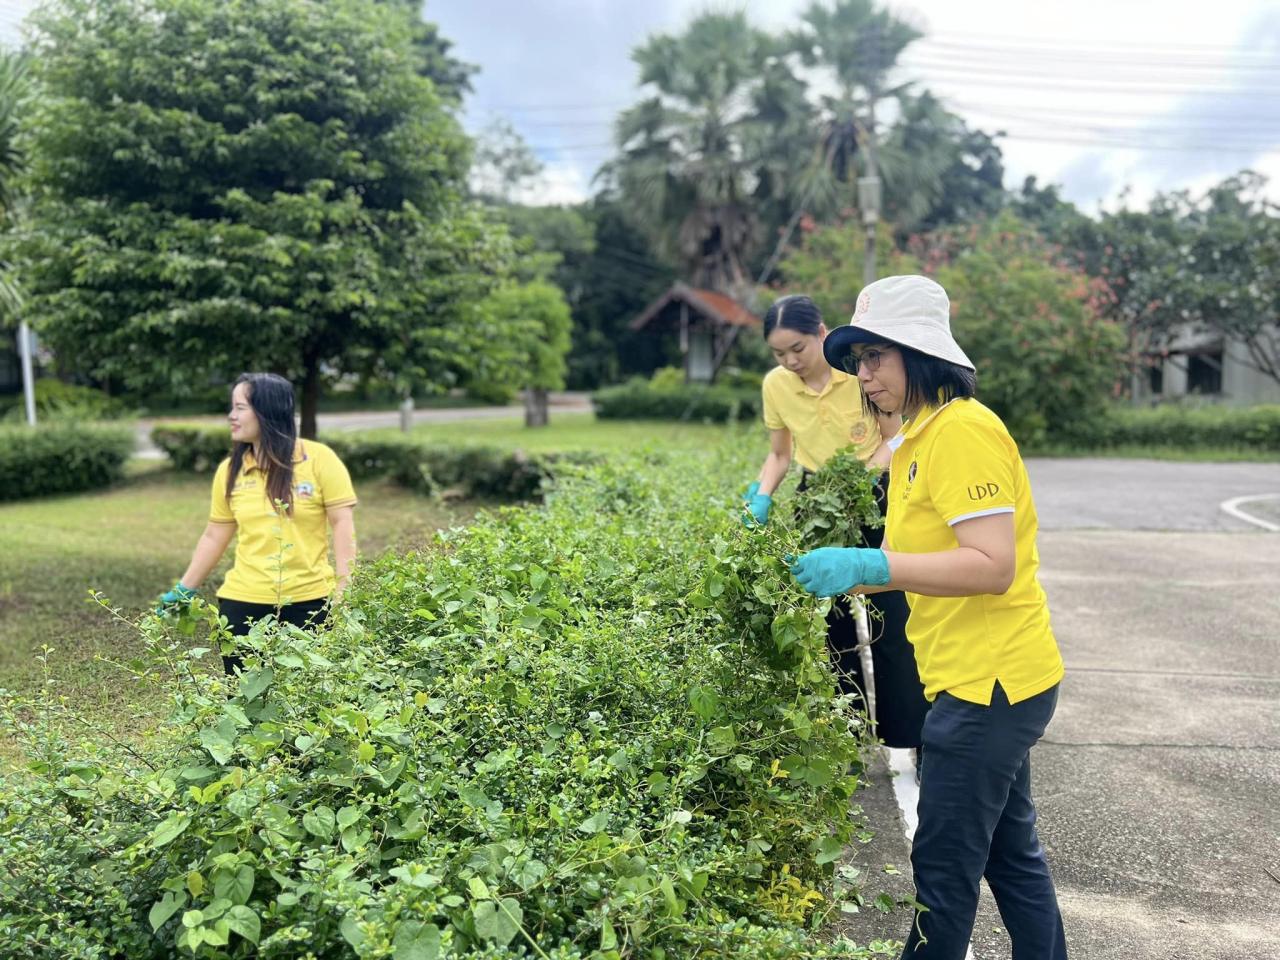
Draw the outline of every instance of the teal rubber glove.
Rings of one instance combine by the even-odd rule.
[[[160,596],[155,612],[160,616],[179,607],[185,607],[197,595],[197,591],[183,585],[181,581],[177,581],[173,588]]]
[[[822,547],[804,554],[792,563],[790,571],[804,590],[819,597],[839,596],[857,585],[883,586],[889,583],[890,573],[887,558],[882,549],[829,547]]]
[[[743,524],[749,528],[765,526],[768,522],[772,502],[771,495],[756,493],[748,499],[743,518]]]
[[[746,501],[750,501],[758,492],[760,487],[760,481],[753,481],[742,494],[741,498]]]

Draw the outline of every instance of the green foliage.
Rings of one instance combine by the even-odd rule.
[[[34,382],[35,401],[38,419],[114,420],[129,417],[135,412],[130,405],[93,388],[70,384],[51,378],[40,378]],[[11,421],[25,420],[25,400],[19,395],[6,404],[7,412],[3,412],[3,419]]]
[[[1120,381],[1126,358],[1124,332],[1104,315],[1107,291],[1080,270],[1062,262],[1061,255],[1028,226],[1007,212],[989,222],[964,228],[951,228],[914,238],[906,251],[882,253],[880,274],[925,273],[945,286],[952,304],[952,332],[978,369],[978,397],[1003,418],[1019,443],[1034,444],[1050,440],[1067,440],[1088,432],[1104,412]],[[810,293],[828,318],[834,315],[838,323],[851,314],[860,285],[862,247],[852,244],[856,224],[818,229],[782,264],[789,289]]]
[[[796,588],[781,557],[798,543],[781,521],[767,536],[744,530],[721,491],[747,464],[701,457],[664,466],[616,464],[564,476],[544,510],[508,509],[444,538],[441,551],[385,559],[362,569],[336,617],[317,635],[258,626],[249,638],[246,671],[235,681],[195,667],[220,640],[215,615],[199,604],[177,622],[145,617],[136,624],[151,653],[131,669],[169,691],[175,709],[167,734],[139,747],[63,741],[45,721],[61,709],[55,699],[7,706],[3,717],[32,760],[25,772],[0,780],[0,953],[43,960],[284,957],[553,957],[560,960],[711,955],[737,959],[868,956],[848,943],[818,943],[808,931],[855,892],[836,886],[833,864],[860,827],[851,811],[864,724],[834,692],[825,652],[825,605]]]
[[[596,391],[592,395],[592,401],[599,419],[638,419],[703,421],[719,423],[757,419],[760,415],[761,401],[759,388],[738,388],[723,386],[679,385],[671,386],[636,378],[625,384]]]
[[[67,421],[55,421],[37,427],[0,425],[0,500],[13,500],[100,488],[120,480],[125,462],[132,453],[135,441],[132,428],[126,425],[104,425]]]
[[[1007,214],[978,227],[940,232],[920,241],[915,248],[926,268],[948,292],[953,305],[953,333],[977,367],[979,398],[1001,416],[1018,442],[1033,444],[1045,438],[1069,439],[1103,417],[1109,399],[1115,395],[1126,363],[1124,331],[1102,313],[1107,293],[1082,272],[1067,265],[1026,225]]]
[[[304,434],[313,435],[320,371],[373,373],[402,385],[450,386],[485,327],[470,306],[502,278],[512,255],[506,233],[458,200],[469,143],[430,81],[419,75],[407,16],[394,6],[357,0],[319,4],[298,0],[57,0],[38,17],[34,48],[44,94],[30,121],[37,202],[18,244],[30,296],[29,315],[67,368],[129,389],[180,392],[251,369],[275,369],[302,383]]]
[[[880,471],[868,470],[856,454],[852,446],[836,453],[810,477],[805,490],[794,497],[794,525],[806,550],[827,546],[855,547],[864,545],[863,528],[880,528],[884,523],[875,494],[875,483]]]
[[[646,373],[680,356],[676,336],[657,337],[652,331],[631,331],[628,324],[677,277],[668,265],[656,259],[644,236],[631,223],[622,204],[608,195],[599,195],[582,210],[593,234],[592,250],[583,256],[561,246],[556,248],[563,260],[554,277],[569,298],[574,316],[573,347],[568,359],[567,384],[574,389],[592,389],[622,381],[627,375]],[[513,230],[519,232],[522,228],[513,222]]]
[[[489,324],[502,338],[510,343],[509,351],[515,354],[508,369],[492,373],[493,378],[507,381],[520,387],[547,390],[563,388],[566,368],[565,356],[570,346],[572,319],[562,290],[547,281],[537,280],[521,284],[510,284],[497,288],[479,308],[490,316]]]
[[[526,500],[538,497],[558,462],[585,462],[591,458],[585,454],[525,453],[484,446],[434,444],[417,438],[402,436],[368,437],[339,434],[322,438],[335,451],[356,480],[385,477],[418,492],[485,499]],[[230,437],[226,428],[170,425],[154,428],[151,441],[168,455],[175,469],[211,473],[230,451]]]
[[[1177,450],[1241,448],[1261,452],[1280,453],[1280,405],[1263,405],[1247,408],[1169,404],[1151,408],[1114,405],[1103,416],[1092,420],[1072,439],[1071,448],[1086,451],[1141,447]]]

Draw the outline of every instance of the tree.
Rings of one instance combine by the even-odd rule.
[[[649,331],[633,332],[628,324],[676,279],[676,272],[669,264],[658,259],[645,236],[637,228],[619,198],[603,191],[581,210],[593,234],[590,252],[584,255],[567,254],[554,275],[566,292],[573,311],[573,347],[568,359],[567,384],[577,389],[592,389],[620,381],[628,375],[648,372],[679,360],[678,342],[669,342]]]
[[[492,204],[512,204],[515,199],[515,194],[543,172],[544,167],[523,138],[509,121],[502,117],[491,122],[477,138],[474,162],[471,173],[472,187],[478,197]]]
[[[1007,212],[984,224],[949,228],[915,238],[906,252],[896,252],[888,242],[877,244],[883,273],[922,273],[933,277],[946,288],[951,300],[953,333],[977,367],[980,399],[1000,414],[1021,444],[1080,435],[1095,418],[1104,415],[1106,402],[1115,392],[1125,360],[1124,329],[1103,313],[1109,299],[1106,287],[1069,263],[1031,228]],[[826,316],[849,317],[859,289],[861,252],[856,241],[862,231],[857,223],[816,229],[781,263],[787,289],[811,294]]]
[[[812,166],[804,181],[808,202],[800,204],[823,215],[857,202],[853,187],[858,175],[880,171],[878,152],[883,100],[904,97],[911,84],[893,84],[891,76],[903,51],[923,34],[882,7],[878,10],[872,0],[832,0],[831,5],[815,0],[804,12],[800,29],[793,35],[792,44],[806,66],[820,70],[836,92],[818,95],[818,141]],[[904,169],[898,177],[906,191],[921,188],[921,183],[908,181]],[[885,166],[886,175],[893,163]]]
[[[542,280],[514,283],[498,288],[488,297],[484,309],[491,315],[494,327],[516,347],[517,353],[506,375],[525,391],[526,427],[543,427],[549,423],[548,394],[551,389],[563,389],[566,369],[565,356],[570,348],[572,321],[569,307],[560,288]]]
[[[29,126],[35,146],[33,219],[20,245],[30,270],[30,315],[52,344],[61,364],[103,383],[182,394],[250,367],[281,372],[301,383],[304,436],[313,436],[322,377],[373,371],[396,381],[448,386],[489,332],[474,304],[503,279],[512,258],[506,234],[459,200],[469,143],[428,80],[420,76],[403,11],[363,0],[59,0],[39,15],[35,51],[45,92]]]
[[[760,82],[762,60],[771,45],[741,12],[701,14],[680,36],[655,35],[633,52],[642,85],[653,86],[654,95],[622,113],[617,122],[616,139],[622,155],[605,169],[606,182],[615,183],[623,201],[660,256],[678,265],[682,274],[696,285],[740,295],[751,285],[745,267],[758,240],[758,220],[751,197],[759,160],[752,147],[759,142],[752,93]]]
[[[431,80],[439,97],[452,104],[459,104],[465,94],[471,92],[471,77],[479,70],[476,66],[459,61],[449,53],[454,44],[441,36],[437,25],[422,20],[423,0],[374,0],[399,9],[408,18],[410,42],[414,52],[415,68],[419,75]]]
[[[25,154],[20,144],[19,120],[30,99],[30,88],[26,56],[0,49],[0,230],[10,229],[15,221],[20,193],[20,181],[26,167]],[[7,320],[17,314],[22,301],[15,272],[11,264],[5,260],[0,260],[0,318]]]

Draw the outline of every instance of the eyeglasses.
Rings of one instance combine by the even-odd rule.
[[[864,350],[861,354],[849,353],[844,360],[845,372],[855,376],[860,368],[864,368],[869,372],[875,372],[880,366],[883,359],[890,351],[871,348]]]

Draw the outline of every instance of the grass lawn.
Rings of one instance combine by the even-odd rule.
[[[138,642],[132,631],[87,599],[89,588],[99,590],[126,614],[134,617],[181,575],[207,519],[210,478],[185,475],[148,465],[135,467],[126,483],[104,492],[0,505],[0,688],[28,694],[38,689],[45,674],[36,656],[45,644],[55,649],[48,662],[55,689],[88,717],[100,718],[112,734],[126,734],[148,728],[155,718],[155,705],[112,661],[126,660],[137,652]],[[357,529],[364,556],[427,543],[435,529],[467,521],[474,509],[470,504],[443,506],[384,482],[365,482],[358,488]],[[221,569],[212,576],[204,593],[210,598],[230,560],[230,549]],[[0,759],[7,751],[0,742]]]
[[[530,452],[575,450],[636,451],[649,447],[656,449],[702,449],[722,441],[727,435],[740,434],[746,442],[759,443],[762,457],[768,452],[764,426],[755,423],[730,426],[695,422],[611,420],[598,420],[589,412],[552,412],[550,425],[546,428],[526,429],[521,418],[507,418],[421,424],[412,429],[415,436],[431,442],[500,446],[523,449]],[[394,433],[399,431],[380,430],[369,433]]]

